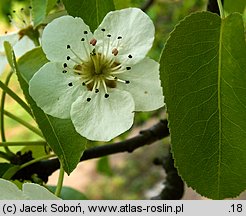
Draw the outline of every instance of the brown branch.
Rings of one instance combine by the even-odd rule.
[[[95,147],[85,150],[80,160],[81,161],[97,158],[109,155],[123,152],[127,152],[131,153],[136,149],[146,145],[150,145],[156,141],[168,136],[169,136],[168,124],[167,120],[163,120],[146,130],[140,131],[139,135],[124,141]],[[13,179],[31,179],[32,174],[36,174],[42,179],[46,182],[49,176],[60,167],[59,161],[56,157],[56,159],[47,160],[38,162],[21,170],[17,172]]]

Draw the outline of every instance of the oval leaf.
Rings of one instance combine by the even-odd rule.
[[[41,48],[37,48],[28,52],[23,56],[19,59],[18,64],[17,76],[25,96],[33,111],[36,121],[40,128],[45,138],[49,145],[56,154],[63,165],[65,171],[69,174],[75,169],[85,149],[86,139],[82,137],[76,132],[72,123],[70,119],[59,119],[48,115],[43,112],[36,104],[34,100],[30,97],[28,89],[28,85],[29,81],[38,69],[45,64],[47,60]]]
[[[43,22],[48,14],[56,4],[57,2],[57,0],[33,0],[31,1],[32,7],[32,15],[35,28],[36,27]]]
[[[236,196],[246,188],[246,156],[246,49],[243,22],[240,14],[235,13],[222,20],[218,15],[207,12],[200,12],[192,15],[183,20],[171,34],[163,52],[161,60],[161,78],[167,105],[172,146],[176,165],[180,174],[187,184],[195,189],[201,194],[210,198],[219,199]]]
[[[114,10],[115,9],[113,0],[102,0],[104,1],[98,0],[89,0],[91,1],[85,0],[72,0],[74,1],[67,0],[63,0],[63,2],[68,13],[69,14],[75,17],[81,17],[84,21],[90,28],[92,32],[97,28],[107,13]]]

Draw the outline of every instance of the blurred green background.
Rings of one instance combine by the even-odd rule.
[[[80,190],[90,199],[140,199],[151,198],[148,194],[157,195],[161,190],[160,186],[156,193],[153,188],[158,184],[161,185],[165,176],[162,168],[153,164],[153,160],[157,157],[163,157],[167,152],[169,140],[165,139],[153,145],[144,147],[131,154],[120,154],[109,157],[80,164],[79,167],[72,175],[76,175],[76,172],[86,172],[77,174],[77,182],[69,182],[70,187],[76,185],[76,189]],[[145,10],[153,21],[156,28],[156,38],[152,49],[149,54],[150,57],[158,61],[166,40],[176,24],[182,19],[192,12],[206,10],[207,0],[156,0]],[[129,132],[127,132],[117,139],[117,141],[122,140],[130,136],[138,134],[139,130],[143,128],[148,128],[165,116],[164,110],[162,109],[157,111],[145,113],[136,113],[135,121],[133,129]],[[5,116],[6,130],[6,136],[8,141],[23,141],[40,140],[37,136],[19,124]],[[1,0],[0,9],[0,33],[3,33],[10,28],[8,20],[8,14],[17,7],[24,6],[28,7],[31,1],[21,0]],[[7,96],[6,105],[6,109],[21,118],[24,119],[33,125],[37,125],[35,123],[21,107]],[[115,0],[116,8],[129,7],[144,7],[147,1],[134,0]],[[23,98],[24,98],[15,76],[14,75],[9,86]],[[85,171],[85,166],[92,167],[89,173]],[[3,81],[6,77],[6,72],[0,77]],[[51,179],[52,184],[57,180]],[[61,1],[57,10],[61,8]],[[21,148],[16,148],[12,150],[18,150]],[[77,183],[81,181],[81,186]],[[6,71],[11,70],[7,67]],[[93,143],[94,146],[99,143]]]

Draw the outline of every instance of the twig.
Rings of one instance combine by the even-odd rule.
[[[131,153],[136,149],[141,147],[145,145],[149,145],[165,137],[169,136],[168,124],[167,120],[161,120],[160,122],[146,130],[141,131],[139,135],[124,141],[111,144],[104,145],[91,148],[86,150],[80,160],[81,161],[97,158],[105,156],[122,152],[127,152]],[[49,176],[60,167],[59,161],[56,157],[56,159],[46,160],[38,162],[21,170],[17,172],[13,179],[31,179],[32,174],[37,174],[39,178],[43,179],[46,182]]]

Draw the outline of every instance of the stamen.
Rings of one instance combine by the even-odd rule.
[[[66,62],[65,64],[64,62],[63,67],[66,68],[67,66]]]
[[[69,61],[70,61],[70,60],[79,65],[82,63],[80,62],[79,62],[73,59],[69,56],[68,55],[66,59]]]
[[[69,87],[73,86],[73,84],[71,81],[69,84],[68,82],[68,86],[71,86]]]
[[[94,37],[92,40],[91,38],[90,44],[93,46],[95,46],[97,42],[97,41]]]
[[[85,45],[85,40],[89,46],[89,44],[90,44],[88,40],[88,34],[87,36],[88,32],[86,31],[84,31],[84,33],[86,36],[86,37],[81,39],[81,40],[83,43],[84,48],[86,52],[87,58],[90,59],[90,54],[91,52],[90,47]]]
[[[129,56],[128,54],[128,58],[132,58],[132,57],[131,53]]]
[[[103,79],[101,80],[106,94],[104,95],[108,94],[107,87],[105,81]]]
[[[126,67],[126,70],[131,70],[131,67]]]
[[[84,62],[84,60],[72,49],[70,45],[67,45],[67,49],[68,49],[82,62]]]
[[[67,73],[67,70],[63,70],[62,73]]]
[[[91,100],[91,98],[87,98],[87,102],[90,102]]]
[[[99,89],[95,89],[95,93],[98,93],[99,91]]]
[[[94,79],[91,79],[85,82],[82,83],[83,86],[83,83],[85,83],[85,85],[87,85],[94,81]]]
[[[117,78],[118,79],[116,81],[127,84],[131,83],[127,80],[122,80]]]
[[[119,55],[118,54],[118,50],[119,49],[115,48],[112,50],[112,54],[115,56]]]
[[[106,31],[103,27],[103,29],[100,30],[104,32]]]
[[[119,40],[123,38],[120,36],[117,37],[118,41]]]
[[[106,93],[104,96],[106,97],[104,98],[108,98],[109,96],[110,95]]]

